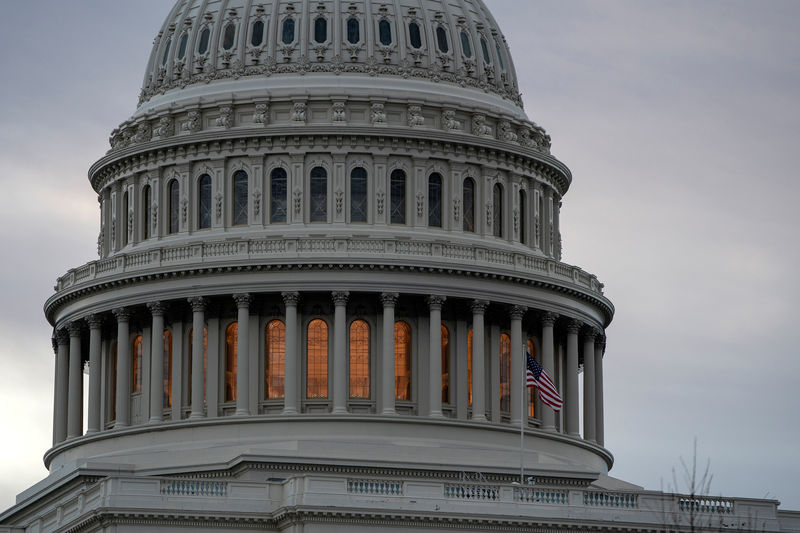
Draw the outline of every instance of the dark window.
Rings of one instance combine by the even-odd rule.
[[[315,42],[320,43],[324,43],[327,39],[327,20],[323,17],[319,17],[315,20],[314,27],[314,38]]]
[[[184,33],[181,38],[179,46],[178,57],[180,60],[184,59],[186,52],[188,41],[188,37],[189,37],[188,33]]]
[[[166,64],[168,60],[171,43],[171,38],[167,43],[165,48],[162,60],[162,66]]]
[[[505,70],[505,68],[503,58],[499,44],[496,44],[496,48],[498,59],[499,64],[501,68],[501,69]]]
[[[264,37],[264,32],[265,26],[263,21],[259,20],[253,24],[252,31],[251,42],[252,46],[258,47],[263,43]]]
[[[327,173],[325,169],[321,167],[316,167],[312,169],[310,179],[310,222],[327,222]]]
[[[444,28],[440,26],[436,30],[437,43],[439,48],[441,52],[446,53],[449,51],[449,45],[448,41],[447,34]]]
[[[367,222],[367,171],[363,168],[359,167],[351,170],[351,222]]]
[[[469,37],[465,31],[462,31],[460,35],[463,53],[466,58],[471,58],[473,54],[472,53],[471,45]]]
[[[393,171],[390,178],[390,222],[393,224],[406,224],[406,175],[404,171],[398,169]]]
[[[295,22],[292,18],[288,18],[284,20],[282,28],[282,42],[287,45],[292,43],[295,38]]]
[[[392,36],[391,27],[390,23],[386,20],[381,20],[379,23],[379,38],[382,45],[389,46],[392,42]]]
[[[434,173],[429,176],[428,187],[428,226],[433,227],[442,227],[442,177],[439,173]]]
[[[226,27],[224,32],[223,41],[223,49],[229,50],[234,47],[235,30],[235,26],[233,23],[229,23]]]
[[[178,232],[179,228],[179,209],[180,195],[179,184],[177,180],[172,180],[169,185],[169,201],[168,210],[169,214],[168,233],[172,234]]]
[[[358,19],[354,18],[350,18],[347,22],[347,39],[349,43],[354,44],[360,42],[360,25]]]
[[[210,36],[210,28],[206,28],[201,32],[200,36],[198,48],[198,53],[202,55],[206,53],[208,49],[208,47]]]
[[[527,236],[526,234],[527,214],[527,209],[526,194],[524,190],[519,190],[519,197],[519,239],[521,243],[525,244]]]
[[[418,24],[412,21],[409,25],[409,32],[410,42],[412,47],[417,49],[422,47],[421,34],[420,29]]]
[[[276,168],[271,172],[270,193],[270,211],[271,209],[270,220],[271,223],[285,223],[287,220],[287,172],[282,168]]]
[[[142,232],[143,239],[148,239],[150,236],[150,228],[151,206],[151,187],[148,185],[146,185],[143,190],[143,209]]]
[[[497,237],[503,237],[503,187],[498,183],[496,183],[493,188],[493,235]]]
[[[211,227],[212,193],[212,180],[210,176],[205,174],[198,179],[198,229],[205,229]]]
[[[463,231],[475,232],[475,181],[471,178],[465,178],[463,185],[462,201],[463,205]]]
[[[233,177],[233,225],[246,225],[248,222],[248,174],[241,170],[235,173]]]
[[[128,219],[129,203],[128,194],[126,191],[123,195],[122,216],[122,245],[124,246],[128,244]]]
[[[481,38],[480,40],[483,57],[484,61],[487,65],[492,63],[491,62],[490,53],[489,54],[488,46],[485,40],[486,39]]]

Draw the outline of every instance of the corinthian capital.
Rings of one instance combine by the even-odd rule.
[[[549,312],[545,312],[540,315],[540,320],[543,326],[552,327],[559,315],[557,313]]]
[[[568,334],[578,334],[583,324],[582,322],[576,319],[570,319],[567,323],[566,329]]]
[[[80,321],[74,321],[67,324],[66,328],[68,332],[70,337],[80,337],[82,332],[82,325]]]
[[[283,292],[281,293],[285,306],[297,306],[299,301],[300,296],[299,292]]]
[[[116,308],[112,310],[112,311],[118,322],[128,322],[132,314],[129,308]]]
[[[528,308],[524,306],[517,306],[512,306],[509,312],[511,319],[516,320],[521,320]]]
[[[162,302],[151,302],[147,304],[148,311],[149,310],[153,316],[162,316],[165,314],[167,305]]]
[[[350,293],[347,291],[334,291],[331,295],[333,302],[335,306],[344,306],[348,303]]]
[[[90,329],[97,329],[101,327],[103,323],[103,319],[101,315],[97,314],[93,314],[86,317],[86,322]]]
[[[383,307],[392,307],[396,306],[396,304],[399,298],[399,293],[385,292],[380,294],[380,296]]]
[[[426,299],[427,304],[431,310],[440,310],[446,300],[446,297],[438,295],[429,295]]]
[[[484,315],[485,311],[489,304],[489,302],[484,300],[474,300],[470,305],[473,315]]]
[[[243,308],[247,309],[252,304],[253,298],[250,294],[244,293],[240,293],[238,294],[233,294],[232,296],[235,302],[236,302],[237,308],[241,309]]]
[[[187,300],[191,307],[193,312],[204,312],[207,307],[207,302],[206,298],[202,297],[192,297],[187,299]]]

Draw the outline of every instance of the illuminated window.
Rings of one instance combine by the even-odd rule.
[[[474,232],[475,230],[475,181],[471,178],[465,178],[463,185],[462,199],[463,207],[463,231]]]
[[[370,395],[369,343],[369,326],[365,320],[356,320],[351,323],[350,330],[350,348],[349,352],[350,382],[350,398],[363,399],[368,399]]]
[[[131,391],[134,393],[141,393],[142,387],[142,366],[143,344],[143,339],[141,335],[137,335],[134,340],[132,347],[132,358],[131,362],[132,366],[132,374]]]
[[[529,403],[528,414],[529,417],[535,417],[535,407],[536,389],[533,387],[526,387],[529,396],[528,403]],[[529,338],[527,342],[528,353],[536,360],[536,355],[533,340]]]
[[[472,406],[473,390],[473,331],[471,328],[468,333],[468,337],[467,341],[468,349],[467,366],[468,374],[468,405]]]
[[[179,228],[180,190],[179,184],[177,180],[171,180],[168,186],[169,195],[168,198],[168,211],[169,215],[168,226],[168,233],[172,234],[178,232]]]
[[[526,192],[523,190],[519,190],[519,221],[520,235],[519,239],[521,243],[526,244],[527,234],[526,235],[527,213],[527,203]]]
[[[284,398],[285,368],[285,326],[283,322],[279,320],[272,320],[267,325],[265,329],[265,394],[264,396],[267,400]]]
[[[283,223],[287,222],[287,193],[288,189],[287,180],[287,174],[284,168],[276,168],[271,172],[270,185],[270,223]]]
[[[148,239],[150,235],[151,201],[151,187],[147,184],[143,190],[142,198],[143,200],[142,234],[143,239]]]
[[[316,167],[311,170],[310,181],[310,222],[327,222],[327,171],[321,167]]]
[[[442,227],[442,177],[439,173],[434,173],[429,176],[428,187],[428,225],[431,227]]]
[[[163,333],[164,350],[163,367],[163,407],[172,407],[172,364],[173,360],[172,345],[172,335],[170,331],[165,329]]]
[[[192,364],[193,342],[193,329],[189,329],[188,357],[188,393],[189,403],[191,403],[192,393]],[[203,398],[204,402],[206,399],[207,383],[206,385],[207,377],[207,329],[203,328]]]
[[[390,179],[390,222],[393,224],[405,224],[406,220],[406,175],[403,170],[397,169],[392,172]]]
[[[239,170],[233,175],[233,219],[232,221],[233,225],[246,225],[248,222],[248,176],[246,172]]]
[[[503,187],[498,183],[496,183],[493,188],[493,235],[496,237],[503,237]]]
[[[395,399],[402,400],[411,401],[411,327],[405,322],[399,321],[395,323],[394,333],[395,351]]]
[[[511,344],[509,335],[503,333],[500,337],[499,347],[500,349],[500,408],[502,412],[510,412],[510,360]]]
[[[441,345],[442,395],[442,403],[446,404],[450,403],[450,375],[449,370],[450,364],[449,349],[450,345],[449,340],[449,331],[443,324],[441,327]]]
[[[198,181],[198,228],[202,229],[211,228],[212,195],[212,178],[207,174],[203,174]]]
[[[207,27],[202,30],[200,35],[198,47],[198,54],[202,55],[206,53],[208,49],[208,47],[210,36],[210,29]]]
[[[224,402],[231,402],[236,401],[238,342],[238,323],[234,322],[227,326],[225,340],[226,344],[225,353],[224,392]]]
[[[306,398],[328,398],[328,326],[322,319],[315,319],[309,323],[307,331],[307,385]]]
[[[367,222],[367,207],[368,203],[367,198],[367,172],[364,168],[358,167],[351,170],[351,222]]]

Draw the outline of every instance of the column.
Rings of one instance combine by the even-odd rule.
[[[584,407],[584,440],[592,442],[596,442],[595,409],[595,373],[594,364],[595,354],[594,354],[596,330],[592,328],[584,331],[583,337],[584,345],[583,349],[584,359],[584,395],[583,399]]]
[[[387,415],[391,415],[395,414],[395,361],[394,326],[395,322],[394,313],[396,304],[399,297],[398,293],[381,293],[381,299],[383,306],[382,359],[382,378],[381,383],[382,407],[382,414]]]
[[[605,349],[606,342],[604,334],[600,334],[596,339],[595,346],[595,411],[596,415],[595,424],[596,443],[602,446],[604,445],[604,417],[603,394],[603,356]]]
[[[442,417],[442,349],[441,326],[441,309],[446,298],[443,296],[431,295],[426,298],[429,308],[429,375],[430,393],[429,406],[430,404],[429,416],[434,417]]]
[[[542,365],[543,369],[551,378],[555,376],[554,371],[554,344],[553,327],[558,315],[550,312],[546,312],[541,315],[542,331]],[[542,429],[549,431],[555,431],[555,414],[550,406],[543,405],[542,415],[541,417]]]
[[[249,379],[250,375],[249,362],[249,308],[253,298],[248,294],[236,294],[232,296],[236,303],[238,311],[237,324],[237,353],[236,362],[237,366],[236,385],[236,410],[235,414],[238,416],[247,416],[251,414],[249,407]]]
[[[159,423],[163,421],[163,411],[164,355],[164,315],[167,307],[161,302],[153,302],[146,304],[152,316],[151,339],[151,363],[150,368],[151,372],[150,387],[150,404],[149,423]]]
[[[101,372],[102,340],[102,318],[98,315],[89,315],[86,320],[90,330],[89,349],[89,386],[88,411],[87,434],[91,434],[99,432],[101,428]]]
[[[565,419],[566,425],[566,433],[571,436],[580,437],[579,416],[579,396],[578,392],[579,386],[578,362],[579,358],[578,335],[582,323],[577,320],[570,320],[567,325],[567,349],[566,366],[564,374],[565,395],[564,400]]]
[[[526,380],[526,365],[523,357],[522,320],[527,308],[522,306],[513,306],[510,311],[511,325],[510,397],[511,405],[511,425],[521,425],[524,418],[523,404],[523,391],[527,389],[524,384]]]
[[[67,327],[69,334],[69,346],[68,411],[67,438],[73,438],[82,436],[82,418],[83,404],[82,399],[83,394],[82,371],[81,344],[81,338],[82,328],[80,322],[71,322]]]
[[[62,328],[56,331],[56,341],[57,345],[56,354],[56,377],[54,391],[55,400],[54,411],[54,431],[53,444],[55,445],[64,441],[67,437],[67,407],[68,403],[69,359],[69,336],[66,329]]]
[[[190,371],[190,378],[192,386],[192,397],[190,398],[191,408],[190,419],[199,419],[204,418],[204,398],[205,394],[204,373],[204,341],[205,313],[207,302],[205,298],[199,297],[188,298],[188,301],[192,309],[193,315],[192,348],[192,365]]]
[[[298,340],[297,307],[299,299],[299,292],[283,292],[282,295],[285,306],[285,324],[286,328],[285,339],[285,375],[284,392],[285,394],[283,415],[294,415],[298,414],[298,384],[299,372],[298,365],[299,361],[298,344]]]
[[[130,422],[130,418],[129,414],[130,410],[131,379],[130,340],[129,329],[130,311],[124,307],[112,310],[117,320],[117,343],[116,418],[114,429],[128,427]]]
[[[474,300],[471,305],[473,316],[472,362],[472,419],[478,421],[486,421],[485,386],[485,345],[484,322],[484,314],[488,305],[487,301]]]
[[[333,353],[333,414],[342,414],[347,413],[348,383],[347,330],[346,307],[350,293],[346,291],[332,292],[332,298],[335,308],[334,318]]]

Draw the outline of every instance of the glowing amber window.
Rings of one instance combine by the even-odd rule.
[[[132,358],[131,362],[132,366],[132,376],[131,389],[132,393],[141,393],[142,387],[142,366],[143,344],[143,340],[141,335],[137,335],[134,340],[132,347]]]
[[[284,398],[285,368],[285,326],[283,322],[279,320],[272,320],[267,325],[265,329],[265,392],[264,396],[266,400]]]
[[[467,367],[468,379],[468,405],[472,406],[473,390],[473,331],[471,328],[468,333],[467,343],[468,347]]]
[[[397,400],[402,400],[411,401],[411,329],[410,325],[403,321],[399,321],[395,323],[394,337],[395,349],[395,396]]]
[[[315,319],[310,322],[308,326],[307,347],[307,384],[306,398],[328,398],[328,326],[322,319]]]
[[[500,337],[499,347],[500,351],[500,408],[502,412],[510,412],[510,360],[511,344],[509,335],[503,333]]]
[[[443,404],[448,404],[450,396],[449,351],[449,331],[443,324],[441,327],[441,348],[442,392],[442,396],[441,400]]]
[[[225,353],[224,396],[224,401],[229,402],[236,401],[236,389],[238,342],[238,322],[233,322],[227,327],[225,339],[226,345]]]
[[[349,388],[350,394],[350,398],[361,399],[368,399],[370,395],[369,343],[369,326],[365,320],[356,320],[351,323],[350,328],[349,367],[350,383]]]
[[[164,350],[163,369],[163,405],[166,407],[172,407],[172,355],[172,335],[170,331],[165,329],[163,333]]]
[[[529,404],[528,413],[528,417],[535,417],[535,407],[536,389],[533,387],[526,387],[527,391]],[[527,345],[528,353],[536,360],[536,355],[533,340],[529,338],[527,341]]]
[[[193,329],[190,328],[189,332],[188,355],[188,393],[189,403],[191,403],[192,393],[192,364],[193,342]],[[203,327],[203,343],[204,347],[203,352],[203,389],[204,393],[203,395],[204,401],[206,400],[207,390],[207,329]]]

